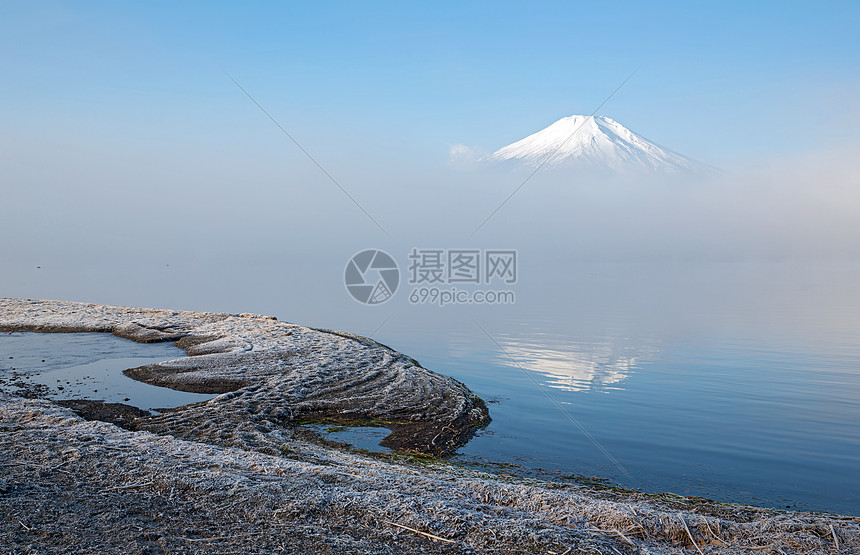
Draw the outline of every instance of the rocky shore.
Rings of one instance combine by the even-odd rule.
[[[133,378],[174,389],[220,394],[211,399],[155,415],[83,402],[58,403],[0,394],[0,543],[8,553],[81,552],[192,553],[781,553],[860,553],[860,519],[846,516],[775,511],[690,498],[496,476],[454,466],[439,458],[364,455],[310,441],[295,424],[310,421],[383,425],[392,431],[385,443],[399,452],[445,456],[490,420],[486,406],[461,383],[421,367],[416,361],[370,340],[348,334],[308,328],[257,315],[210,314],[20,299],[0,299],[0,331],[108,332],[137,341],[175,341],[190,356],[127,371]]]
[[[210,401],[183,406],[166,414],[138,417],[124,427],[199,440],[205,437],[220,444],[276,453],[279,439],[273,443],[265,431],[291,423],[310,420],[346,424],[374,423],[389,428],[392,433],[384,440],[387,447],[443,456],[467,441],[476,429],[489,423],[487,407],[464,384],[421,367],[416,361],[369,339],[342,332],[313,329],[258,315],[199,313],[22,299],[0,299],[0,331],[61,332],[107,332],[142,343],[171,341],[188,353],[188,357],[126,370],[128,376],[150,384],[190,392],[221,394]]]

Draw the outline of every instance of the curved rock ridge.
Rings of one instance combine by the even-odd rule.
[[[204,313],[124,307],[62,301],[0,298],[0,331],[63,332],[107,332],[139,342],[173,341],[190,356],[124,371],[130,377],[154,385],[185,391],[219,394],[211,400],[175,408],[158,415],[140,417],[126,427],[182,437],[207,438],[216,443],[247,447],[250,442],[267,452],[275,448],[271,430],[285,424],[310,421],[381,424],[393,431],[382,443],[388,447],[444,455],[466,442],[476,429],[490,422],[486,405],[461,382],[421,367],[415,360],[370,339],[341,332],[309,328],[254,314]]]

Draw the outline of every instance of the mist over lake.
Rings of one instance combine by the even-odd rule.
[[[681,178],[579,182],[553,171],[530,183],[470,239],[469,235],[520,175],[484,169],[462,172],[440,168],[412,179],[407,172],[385,184],[349,173],[350,187],[391,235],[389,239],[320,176],[284,177],[279,187],[239,186],[226,197],[215,190],[197,195],[180,188],[175,195],[146,196],[139,203],[151,209],[134,211],[106,203],[110,191],[95,188],[27,234],[26,240],[8,241],[3,295],[67,299],[123,305],[271,314],[290,322],[361,333],[408,354],[426,366],[464,381],[490,403],[493,424],[460,452],[467,464],[513,463],[529,474],[594,476],[646,491],[666,491],[775,507],[858,512],[858,484],[852,471],[860,461],[856,423],[860,414],[860,265],[857,261],[857,193],[849,187],[851,174],[831,168],[831,180],[809,187],[814,169],[770,175],[738,176],[686,182]],[[437,303],[410,304],[409,255],[416,248],[516,249],[518,269],[514,304],[441,306]],[[344,288],[344,268],[352,255],[366,248],[382,248],[398,262],[402,282],[390,301],[374,307],[357,303]],[[31,189],[17,191],[19,209],[10,217],[21,230],[46,206]],[[554,404],[561,402],[575,423]]]

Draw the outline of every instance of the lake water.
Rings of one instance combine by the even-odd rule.
[[[101,302],[198,310],[268,313],[296,323],[353,331],[373,338],[414,357],[429,368],[458,378],[488,402],[493,422],[457,454],[463,464],[489,465],[507,473],[559,478],[571,475],[606,478],[615,483],[649,492],[665,491],[764,506],[860,514],[860,264],[823,262],[641,263],[580,263],[538,264],[523,254],[515,304],[503,306],[437,306],[409,304],[408,288],[383,305],[369,307],[353,302],[342,286],[343,265],[356,248],[341,257],[330,255],[306,274],[286,274],[287,266],[248,266],[232,272],[226,265],[216,282],[194,278],[217,273],[217,268],[171,269],[174,284],[193,283],[194,287],[171,296],[139,298],[100,293]],[[74,364],[87,365],[111,357],[177,357],[170,345],[137,345],[116,338],[135,352],[107,353],[101,343]],[[31,354],[29,364],[65,349],[59,342]],[[70,297],[51,290],[44,297]]]
[[[521,466],[504,472],[559,476],[572,474],[608,478],[615,483],[645,491],[662,491],[772,507],[860,514],[860,272],[856,264],[733,263],[700,265],[600,264],[541,273],[542,285],[520,288],[515,307],[447,307],[423,315],[413,307],[384,325],[374,337],[411,354],[425,365],[459,378],[490,403],[493,424],[460,451],[461,461],[514,463]]]

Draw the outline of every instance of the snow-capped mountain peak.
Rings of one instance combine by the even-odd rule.
[[[558,166],[564,164],[577,164],[620,171],[633,170],[643,170],[673,173],[677,172],[704,169],[704,165],[653,143],[612,119],[602,116],[591,116],[573,115],[559,120],[542,130],[496,151],[486,158],[496,161],[513,160],[533,166],[544,164],[548,166]]]

